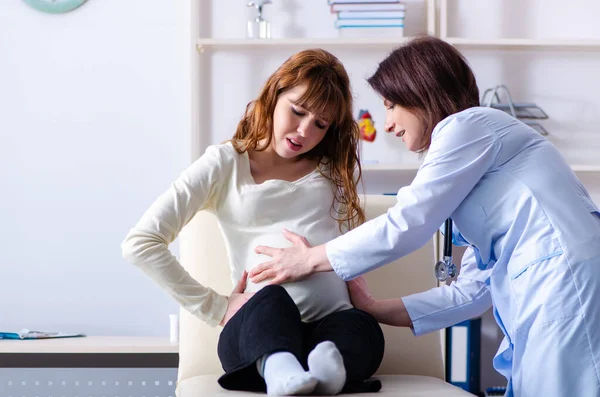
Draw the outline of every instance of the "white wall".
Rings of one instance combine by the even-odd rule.
[[[165,2],[160,0],[90,0],[77,10],[63,15],[43,14],[16,0],[0,2],[0,296],[0,331],[31,329],[78,331],[99,335],[168,335],[168,313],[177,311],[177,306],[144,275],[121,258],[120,243],[142,213],[189,162],[189,28],[188,1]]]

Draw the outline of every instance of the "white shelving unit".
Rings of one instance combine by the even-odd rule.
[[[199,38],[196,43],[198,51],[202,52],[206,49],[229,50],[264,48],[308,48],[315,47],[338,48],[366,48],[387,47],[391,48],[402,44],[410,39],[406,37],[387,37],[369,38],[302,38],[262,39],[227,39]]]
[[[600,39],[540,39],[518,38],[478,39],[448,36],[448,0],[440,0],[439,23],[439,37],[449,43],[460,49],[483,49],[496,50],[500,49],[511,50],[521,49],[526,50],[549,49],[550,50],[600,50]]]
[[[209,83],[210,75],[203,72],[202,63],[210,55],[205,53],[232,51],[274,50],[287,49],[299,50],[303,48],[320,47],[332,50],[363,49],[391,49],[408,41],[411,37],[366,37],[348,38],[344,37],[324,38],[291,38],[257,39],[235,38],[236,39],[202,38],[193,37],[197,50],[194,56],[193,68],[195,88],[192,93],[194,109],[201,109],[203,102],[208,100],[201,95],[203,85]],[[543,50],[575,51],[579,50],[592,51],[600,50],[600,39],[529,39],[523,38],[481,39],[448,36],[448,0],[439,0],[439,14],[436,10],[436,0],[425,0],[427,13],[427,33],[437,35],[460,50],[518,50],[522,51]],[[209,135],[200,119],[206,115],[193,114],[192,159],[197,158],[210,143]],[[407,175],[416,173],[419,165],[393,164],[363,165],[363,173],[370,175],[381,172],[401,172]],[[600,161],[598,165],[572,164],[573,170],[578,173],[589,173],[600,172]],[[197,35],[200,30],[197,26],[193,31]]]
[[[600,173],[600,165],[596,165],[576,164],[572,164],[571,167],[575,173]]]
[[[411,172],[416,173],[420,165],[404,164],[389,164],[367,164],[362,166],[362,170],[367,172],[384,171],[388,171]],[[571,167],[575,173],[579,173],[600,172],[600,165],[572,164]]]
[[[515,38],[487,39],[475,39],[449,36],[448,31],[448,0],[440,0],[439,27],[439,37],[451,44],[460,48],[493,49],[521,49],[530,50],[537,49],[566,50],[570,49],[575,50],[600,50],[600,39],[537,39]]]
[[[600,40],[580,40],[536,39],[496,39],[484,40],[464,38],[454,37],[445,37],[444,40],[460,49],[464,48],[485,49],[493,50],[502,49],[510,49],[514,50],[521,49],[525,50],[546,49],[554,50],[558,49],[563,50],[600,50]]]
[[[29,340],[0,340],[0,353],[39,354],[90,354],[88,353],[119,354],[164,353],[178,353],[178,344],[169,342],[169,338],[157,337],[123,336],[85,336],[87,337]]]
[[[391,163],[387,164],[367,164],[362,166],[362,170],[367,172],[386,171],[390,171],[411,172],[416,173],[419,167],[418,163],[414,165],[410,164],[396,164]]]
[[[210,132],[203,120],[210,116],[202,110],[208,108],[209,100],[203,93],[203,88],[210,84],[209,60],[210,54],[217,52],[240,52],[260,50],[283,50],[290,49],[295,51],[307,48],[321,47],[330,50],[358,50],[365,49],[390,50],[408,41],[411,37],[391,36],[311,38],[284,38],[262,39],[201,37],[200,17],[198,18],[211,0],[197,0],[192,2],[192,33],[196,51],[192,56],[192,109],[194,109],[191,122],[192,130],[191,142],[192,146],[191,160],[198,158],[205,150],[208,145],[216,143],[210,141]],[[436,19],[435,0],[423,0],[426,13],[426,29],[429,34],[435,34]]]
[[[600,39],[590,39],[586,38],[576,39],[571,38],[567,39],[552,39],[542,38],[538,39],[526,38],[512,38],[482,39],[450,36],[448,32],[448,16],[449,0],[439,0],[439,34],[437,36],[461,50],[494,51],[534,51],[538,50],[551,51],[600,51]],[[573,171],[579,174],[587,174],[600,173],[600,155],[598,155],[598,164],[570,164]]]

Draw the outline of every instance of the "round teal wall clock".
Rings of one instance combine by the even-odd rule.
[[[49,13],[65,13],[73,10],[78,7],[82,5],[86,0],[22,0],[27,4],[32,7],[38,10]]]

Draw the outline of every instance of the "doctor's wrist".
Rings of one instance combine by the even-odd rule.
[[[332,271],[333,269],[330,263],[326,253],[325,245],[324,244],[317,246],[313,247],[309,249],[308,265],[311,273]]]

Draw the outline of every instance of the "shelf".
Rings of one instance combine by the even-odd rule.
[[[128,354],[137,353],[178,353],[178,345],[170,343],[169,338],[156,337],[120,336],[85,336],[87,337],[49,339],[27,340],[10,340],[6,339],[0,340],[0,352],[5,353],[41,353],[46,354],[81,353],[124,353]]]
[[[391,48],[403,44],[411,38],[405,37],[394,37],[386,36],[384,37],[377,37],[349,38],[345,37],[321,38],[292,38],[270,39],[229,39],[199,38],[196,43],[197,48],[201,53],[205,48],[218,49],[249,48],[277,48],[300,47],[306,48],[313,47],[336,47],[340,48],[349,47],[387,47]]]
[[[303,47],[390,47],[397,46],[409,41],[412,37],[385,37],[363,37],[349,38],[345,37],[321,38],[292,38],[270,39],[229,39],[199,38],[196,43],[198,50],[206,48],[221,49],[244,48],[255,48],[259,47],[272,48]],[[457,47],[484,49],[579,49],[600,50],[600,39],[476,39],[453,37],[449,37],[444,40]]]
[[[584,39],[580,40],[574,39],[494,39],[484,40],[453,37],[448,37],[444,40],[455,46],[465,48],[488,49],[568,49],[577,49],[600,50],[600,39]]]
[[[366,164],[362,166],[362,172],[385,171],[390,171],[411,172],[416,173],[419,167],[419,164],[401,164],[386,163],[382,164]]]
[[[387,164],[367,164],[362,166],[363,172],[387,171],[410,172],[417,173],[419,166],[418,164],[413,165],[409,164],[397,164],[389,163]],[[600,173],[600,165],[572,164],[571,167],[575,173],[592,173],[596,172]]]
[[[590,173],[599,172],[600,174],[600,165],[592,165],[576,164],[572,164],[571,167],[575,173]]]

